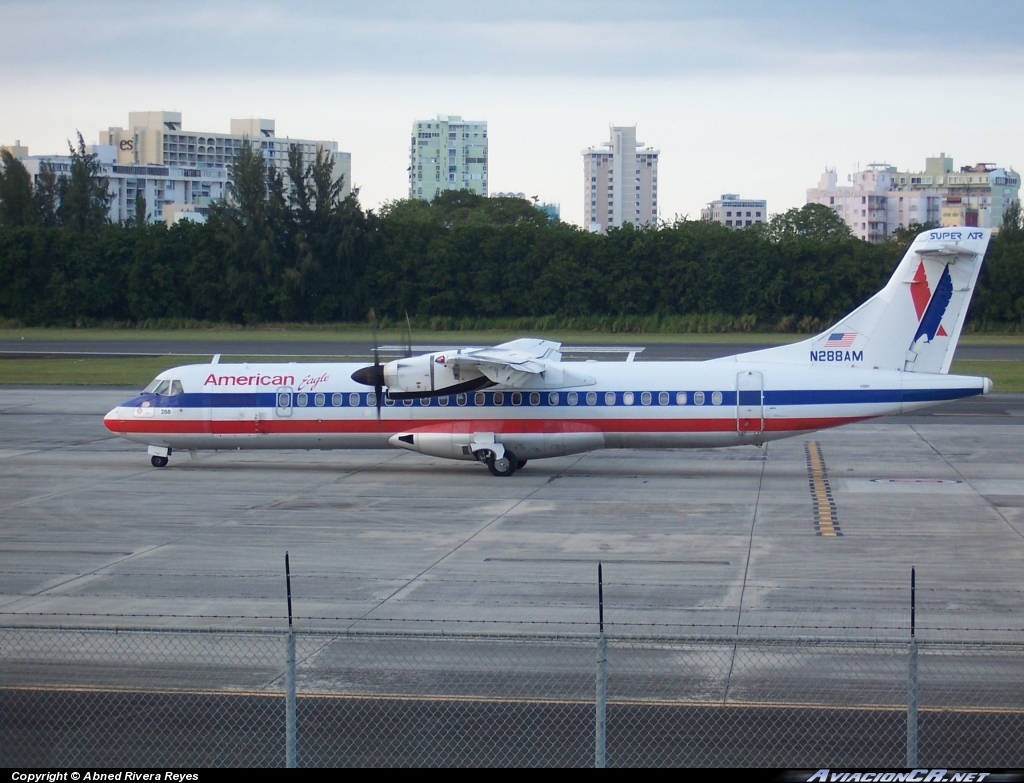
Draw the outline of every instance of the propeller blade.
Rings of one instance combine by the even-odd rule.
[[[408,358],[412,356],[412,334],[411,323],[408,312],[406,309],[405,314],[407,325],[407,339],[405,356]]]
[[[380,364],[379,353],[379,347],[378,324],[374,310],[371,308],[370,314],[372,322],[372,326],[374,350],[374,384],[376,408],[376,415],[379,424],[381,419],[382,405],[383,381],[383,369]]]

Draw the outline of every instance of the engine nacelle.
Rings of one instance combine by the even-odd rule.
[[[454,365],[449,367],[444,363],[445,353],[435,353],[393,360],[385,364],[383,368],[384,385],[388,388],[388,396],[395,399],[406,399],[437,396],[477,390],[493,384],[485,375],[474,369]]]
[[[477,460],[476,451],[482,448],[490,451],[513,452],[519,460],[561,456],[604,448],[606,444],[604,434],[592,427],[568,422],[554,425],[549,432],[535,433],[507,433],[474,432],[463,426],[428,426],[398,433],[390,437],[388,442],[391,446],[443,458],[462,460]]]

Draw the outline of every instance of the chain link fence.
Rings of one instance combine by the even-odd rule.
[[[306,632],[295,633],[295,701],[289,700],[288,632],[272,630],[138,630],[0,626],[0,763],[4,766],[285,766],[291,758],[299,766],[750,766],[797,768],[867,766],[1024,767],[1024,645],[1017,643],[956,643],[855,640],[607,635],[607,698],[599,695],[598,635]]]

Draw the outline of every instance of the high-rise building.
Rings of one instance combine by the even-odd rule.
[[[710,202],[707,207],[701,210],[701,219],[707,221],[718,222],[730,227],[736,228],[747,227],[766,222],[767,218],[766,200],[741,199],[738,194],[723,194],[720,199]]]
[[[113,147],[116,157],[114,163],[119,166],[151,165],[186,169],[194,171],[215,170],[227,171],[230,180],[230,166],[241,147],[246,141],[260,149],[266,162],[284,175],[286,187],[290,186],[287,176],[289,150],[293,145],[302,150],[306,164],[312,161],[320,150],[325,150],[333,157],[335,181],[343,177],[342,197],[351,194],[351,154],[339,151],[337,141],[294,139],[276,136],[275,120],[262,118],[230,120],[230,133],[183,130],[181,112],[152,111],[129,113],[129,128],[111,127],[99,132],[99,145]],[[149,203],[159,218],[162,202]],[[129,216],[134,207],[128,206]]]
[[[831,207],[848,224],[855,237],[874,243],[884,242],[901,225],[906,226],[912,223],[938,223],[940,219],[942,193],[936,189],[897,192],[893,177],[897,169],[887,164],[869,164],[865,170],[857,172],[850,177],[850,185],[838,186],[836,170],[826,170],[821,176],[818,187],[807,190],[807,203],[816,203]]]
[[[896,167],[885,163],[870,164],[850,177],[850,185],[839,187],[835,170],[826,170],[817,187],[807,190],[807,202],[823,204],[832,208],[847,222],[856,237],[878,244],[894,234],[895,229],[912,223],[975,226],[999,228],[1006,208],[1019,198],[1020,176],[1011,169],[1004,169],[989,163],[981,163],[954,171],[953,160],[943,154],[927,158],[923,172],[898,171]]]
[[[636,126],[610,126],[610,140],[601,145],[604,149],[591,147],[583,151],[584,163],[584,225],[592,232],[603,233],[610,227],[631,223],[637,227],[655,224],[657,219],[657,176],[659,151],[636,141]]]
[[[118,223],[134,218],[139,195],[146,201],[146,221],[155,222],[163,220],[169,223],[181,219],[204,220],[213,202],[223,200],[227,194],[229,171],[225,168],[196,168],[179,165],[139,164],[117,164],[117,151],[111,145],[88,145],[86,153],[96,155],[99,176],[106,179],[110,200],[108,218],[111,222]],[[36,182],[45,167],[52,171],[58,178],[70,176],[72,160],[71,155],[52,155],[28,156],[28,148],[20,148],[24,153],[19,159]]]
[[[488,196],[488,146],[486,121],[463,121],[461,116],[439,114],[435,120],[418,120],[413,123],[410,150],[409,183],[409,197],[430,201],[443,190],[467,189],[481,196]]]
[[[921,172],[894,172],[893,179],[897,189],[914,191],[933,188],[941,191],[943,195],[941,214],[942,225],[972,225],[996,228],[1001,227],[1003,214],[1010,205],[1019,198],[1020,176],[1012,168],[1005,169],[993,163],[979,163],[954,170],[953,159],[940,152],[940,156],[925,158],[925,169]]]
[[[342,197],[351,194],[351,154],[339,151],[336,141],[317,141],[276,137],[273,119],[231,119],[231,134],[183,130],[180,112],[130,112],[128,129],[113,127],[99,131],[99,144],[89,146],[88,152],[96,154],[101,176],[107,179],[111,200],[109,218],[114,223],[134,218],[138,195],[145,199],[148,220],[152,222],[204,218],[213,202],[224,199],[230,186],[232,162],[246,141],[257,147],[266,161],[284,175],[286,188],[290,186],[287,175],[288,155],[292,144],[303,150],[305,163],[311,162],[320,150],[326,150],[333,159],[335,181],[343,177]],[[66,155],[28,156],[28,149],[17,144],[15,154],[35,178],[45,164],[59,176],[66,176],[70,171],[71,158]]]

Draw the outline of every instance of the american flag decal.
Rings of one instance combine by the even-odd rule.
[[[824,346],[826,348],[846,348],[851,346],[859,334],[855,332],[837,332],[830,335]]]

